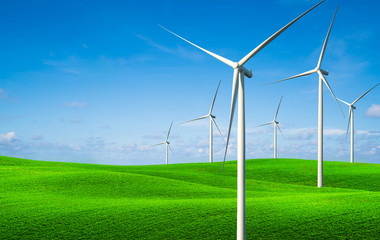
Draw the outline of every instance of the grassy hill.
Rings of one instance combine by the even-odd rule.
[[[236,161],[227,162],[225,171],[221,174],[221,163],[180,164],[147,166],[114,166],[36,161],[4,157],[0,157],[0,239],[134,239],[236,239]],[[371,164],[332,162],[324,162],[324,188],[320,189],[316,187],[317,162],[312,160],[280,159],[255,159],[246,161],[246,229],[247,239],[380,239],[380,165]]]

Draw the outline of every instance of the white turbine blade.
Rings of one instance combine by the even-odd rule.
[[[175,156],[175,155],[173,151],[170,146],[170,144],[168,144],[168,146],[173,155],[174,158]]]
[[[215,94],[213,99],[212,104],[210,108],[209,114],[211,114],[214,104],[218,91],[221,81],[222,80],[220,80]]]
[[[219,128],[218,125],[217,125],[215,120],[211,117],[212,120],[220,134],[224,142],[224,137]]]
[[[283,139],[285,140],[285,139],[280,127],[279,127],[277,123],[276,126],[279,130],[281,135],[282,135]]]
[[[167,135],[166,140],[167,141],[172,127],[173,121],[172,121]]]
[[[322,49],[319,60],[317,66],[318,69],[321,65],[321,63],[323,59],[324,54],[328,41],[332,26],[337,12],[339,5],[336,10],[333,18],[331,23],[326,37]]]
[[[267,123],[265,123],[257,126],[255,127],[259,127],[271,124],[274,122],[272,121]]]
[[[240,74],[238,69],[235,68],[234,70],[233,83],[232,91],[231,106],[230,114],[228,131],[227,135],[225,152],[224,156],[222,172],[224,170],[224,166],[227,152],[229,141],[230,135],[233,119],[236,103],[237,98],[237,94],[239,85],[238,82],[239,74]]]
[[[199,49],[214,57],[219,60],[232,67],[234,68],[238,65],[236,63],[225,58],[209,51],[193,43],[178,35],[171,31],[160,25],[157,25],[172,34],[185,41]]]
[[[300,77],[309,75],[317,71],[314,69],[312,70],[310,70],[300,74],[287,78],[277,81],[265,84],[263,85],[268,85],[277,83],[288,80]]]
[[[341,107],[330,86],[327,81],[323,75],[319,70],[318,73],[321,78],[322,78],[325,84],[328,88],[330,92],[334,98],[343,116],[345,117],[345,116]]]
[[[349,129],[350,123],[352,111],[353,111],[351,106],[350,105],[349,110],[348,122],[346,134],[346,138],[347,140]],[[352,132],[352,129],[351,130]]]
[[[156,146],[161,145],[166,143],[166,141],[159,143],[152,146]]]
[[[183,124],[190,122],[195,121],[206,118],[210,115],[207,115],[197,118],[187,121],[180,123]]]
[[[255,55],[260,51],[272,41],[277,37],[284,31],[294,23],[306,14],[319,5],[325,1],[326,0],[324,0],[322,1],[311,8],[302,14],[286,25],[263,42],[238,62],[239,66],[243,66],[249,59]]]
[[[354,104],[363,97],[369,92],[373,89],[379,85],[380,85],[380,83],[377,84],[362,95],[351,104]]]
[[[350,104],[338,98],[337,97],[338,100],[347,105],[350,106]]]
[[[283,98],[283,96],[282,96],[279,103],[276,113],[274,118],[274,122],[276,120],[280,106],[281,102]]]

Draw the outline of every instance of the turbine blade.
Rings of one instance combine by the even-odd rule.
[[[257,126],[255,127],[259,127],[271,124],[274,122],[272,121],[267,123],[265,123]]]
[[[219,132],[223,140],[224,141],[225,141],[224,137],[219,128],[217,124],[216,125],[216,121],[212,118],[211,118],[213,122],[217,128],[218,132]]]
[[[204,116],[197,118],[187,121],[180,123],[183,124],[190,122],[195,121],[206,118],[210,115],[205,115],[207,116]]]
[[[347,105],[350,106],[350,104],[338,98],[337,97],[338,100]]]
[[[346,140],[347,140],[349,129],[351,117],[352,111],[353,111],[351,106],[350,105],[349,112],[348,123],[347,127],[346,136]]]
[[[209,114],[211,114],[214,104],[218,91],[221,81],[222,80],[220,80],[215,94],[213,99],[212,104],[210,109]]]
[[[167,141],[172,127],[173,121],[172,121],[167,135],[166,140]]]
[[[274,118],[274,122],[276,120],[280,106],[281,102],[283,98],[283,96],[282,96],[278,105],[278,107]]]
[[[333,18],[331,23],[326,37],[323,45],[319,60],[317,66],[317,68],[320,68],[322,60],[323,60],[324,53],[328,42],[329,37],[333,23],[339,6],[338,6],[336,10]]]
[[[173,155],[174,158],[175,156],[175,155],[173,151],[170,146],[170,144],[168,144],[168,146]]]
[[[167,142],[163,142],[159,143],[152,146],[156,146],[161,145],[166,143]]]
[[[306,14],[312,10],[325,1],[326,0],[323,0],[302,14],[286,25],[263,42],[259,45],[243,58],[238,62],[239,66],[241,66],[245,64],[249,59],[255,55],[260,51],[272,41],[276,38],[289,27],[298,20]]]
[[[373,89],[379,85],[380,85],[380,83],[377,84],[362,95],[351,104],[354,104],[363,97],[369,92]]]
[[[279,127],[277,123],[276,126],[279,130],[284,140],[285,140],[285,139],[280,127]]]
[[[310,70],[300,74],[287,78],[277,81],[265,84],[263,85],[268,85],[281,82],[284,81],[296,78],[309,75],[317,71],[314,69],[312,70]]]
[[[321,77],[325,84],[328,88],[330,92],[334,98],[343,116],[344,118],[345,116],[341,107],[330,86],[327,81],[323,75],[319,70],[318,72],[319,76]]]
[[[237,98],[238,84],[239,86],[238,79],[240,74],[238,69],[235,68],[234,70],[233,83],[232,91],[231,106],[230,114],[228,131],[227,135],[225,152],[224,156],[222,172],[224,170],[224,166],[227,152],[229,141],[232,124],[233,120],[236,103]]]
[[[234,68],[238,65],[236,63],[225,58],[209,51],[189,41],[173,32],[160,25],[157,25],[172,34],[185,41],[199,49],[203,51],[217,59]]]

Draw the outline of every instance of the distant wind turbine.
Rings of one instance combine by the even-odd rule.
[[[338,8],[337,8],[335,12],[334,16],[331,22],[327,35],[325,39],[319,59],[316,68],[300,74],[287,78],[271,83],[270,84],[276,83],[287,80],[300,77],[309,75],[316,72],[319,76],[319,91],[318,112],[318,174],[317,185],[319,188],[323,187],[323,82],[327,86],[338,105],[343,115],[344,115],[342,110],[329,84],[323,75],[329,75],[329,72],[321,69],[321,65],[326,48],[330,33],[333,24]]]
[[[156,146],[163,144],[166,144],[166,164],[168,164],[168,148],[169,148],[173,155],[174,155],[174,154],[170,146],[170,142],[168,142],[169,135],[172,127],[173,122],[171,122],[170,128],[169,128],[166,139],[164,139],[166,140],[162,142],[155,145]]]
[[[283,136],[282,132],[279,126],[278,127],[279,122],[276,120],[277,118],[278,113],[283,96],[282,98],[281,96],[280,102],[279,102],[277,110],[274,117],[273,121],[266,123],[262,124],[256,127],[258,127],[267,125],[271,124],[275,124],[273,125],[274,127],[274,158],[277,158],[277,128],[278,128],[282,136]]]
[[[210,163],[213,162],[213,125],[214,123],[223,139],[223,136],[215,120],[216,116],[211,114],[214,106],[215,101],[218,91],[221,82],[220,80],[215,94],[213,100],[208,114],[204,116],[194,119],[184,122],[185,123],[186,123],[199,120],[206,118],[209,118],[210,120],[210,134],[209,157],[209,161]]]
[[[368,93],[373,89],[379,85],[380,85],[380,82],[373,87],[363,94],[353,102],[350,104],[338,98],[338,100],[349,106],[349,113],[347,130],[346,137],[347,137],[349,129],[350,123],[351,120],[351,156],[350,160],[352,164],[354,161],[354,112],[353,110],[357,108],[353,105],[357,102]]]
[[[245,108],[244,77],[252,78],[252,71],[248,71],[244,66],[247,61],[254,56],[289,27],[298,20],[313,9],[326,0],[323,0],[302,14],[286,25],[263,42],[254,49],[239,61],[238,62],[234,62],[200,47],[165,28],[161,26],[162,28],[185,41],[208,54],[228,65],[234,69],[233,80],[231,104],[228,132],[223,166],[225,161],[229,140],[236,102],[238,95],[238,125],[237,148],[237,159],[238,163],[237,170],[237,233],[237,239],[240,240],[245,239]]]

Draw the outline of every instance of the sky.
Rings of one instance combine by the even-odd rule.
[[[198,0],[166,1],[46,1],[2,0],[0,4],[0,155],[40,160],[123,165],[165,164],[165,145],[153,146],[165,140],[170,123],[174,121],[169,140],[174,153],[169,153],[169,163],[208,162],[209,123],[206,119],[186,124],[180,123],[208,113],[217,85],[222,80],[213,111],[223,135],[227,135],[231,97],[233,69],[160,28],[159,24],[202,47],[233,61],[238,61],[271,35],[318,2],[313,0],[229,1]],[[378,42],[380,31],[379,1],[328,0],[299,20],[244,65],[248,69],[252,69],[253,77],[245,80],[246,106],[246,158],[271,158],[273,154],[273,126],[255,127],[273,120],[279,100],[283,97],[277,120],[284,136],[278,135],[278,157],[289,158],[317,159],[317,128],[318,80],[316,74],[271,85],[266,84],[312,69],[316,66],[323,42],[337,5],[339,7],[321,67],[330,73],[326,78],[337,97],[350,103],[380,81],[380,54]],[[355,104],[355,162],[380,163],[380,85]],[[346,136],[348,107],[342,104],[343,116],[328,89],[324,85],[324,161],[350,161],[350,141]],[[222,137],[214,130],[214,161],[222,161],[225,144]],[[236,160],[236,118],[235,114],[227,160]]]

